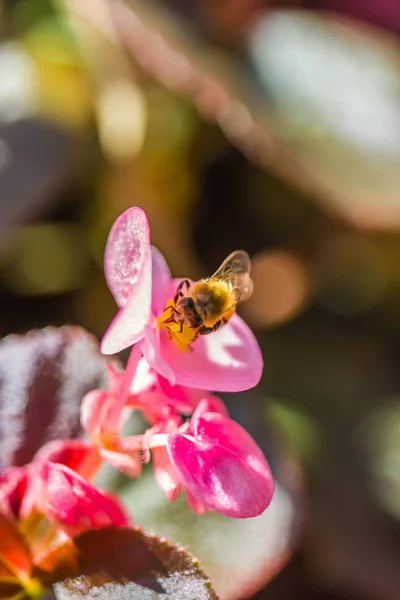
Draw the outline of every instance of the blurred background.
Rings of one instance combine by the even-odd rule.
[[[127,208],[136,204],[148,212],[153,243],[163,251],[175,276],[201,277],[211,274],[229,252],[242,247],[252,255],[255,292],[240,312],[257,334],[266,360],[263,381],[255,391],[225,397],[232,415],[250,430],[269,457],[279,483],[273,505],[262,519],[236,522],[213,515],[198,518],[188,511],[183,500],[169,506],[146,478],[135,484],[117,483],[137,522],[184,543],[202,560],[223,600],[245,597],[269,600],[398,600],[400,593],[400,82],[400,4],[395,0],[125,0],[2,0],[0,20],[0,336],[53,324],[78,323],[101,338],[116,310],[104,278],[102,263],[105,243],[112,221]]]

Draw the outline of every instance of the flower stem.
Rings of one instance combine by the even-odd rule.
[[[165,433],[163,434],[156,434],[152,435],[152,436],[149,443],[149,448],[155,448],[165,446],[167,442],[169,433]]]

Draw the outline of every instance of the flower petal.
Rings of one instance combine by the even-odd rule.
[[[191,422],[192,428],[197,424],[199,419],[203,414],[208,413],[219,413],[227,417],[229,416],[227,408],[221,398],[217,396],[209,394],[209,395],[203,397],[196,408],[192,416]]]
[[[124,372],[120,364],[112,361],[113,360],[108,360],[106,365],[108,373],[109,386],[109,390],[114,393],[118,393],[121,385],[121,382],[124,376]]]
[[[209,412],[204,414],[199,413],[193,417],[191,425],[194,431],[195,437],[200,439],[204,442],[214,443],[217,441],[219,445],[223,446],[237,455],[256,471],[264,474],[265,478],[269,481],[271,488],[271,499],[273,490],[273,481],[269,466],[261,449],[249,433],[240,425],[228,417],[214,412]]]
[[[210,508],[205,505],[205,504],[201,502],[186,489],[185,490],[185,491],[190,508],[195,512],[200,515],[204,514],[210,510]]]
[[[121,526],[129,526],[129,520],[120,506],[117,500],[101,492],[83,478],[67,467],[62,465],[46,462],[38,466],[38,473],[41,480],[46,481],[45,498],[43,505],[44,511],[47,516],[53,518],[70,536],[92,528],[104,527],[112,525]]]
[[[132,295],[125,307],[118,312],[105,334],[101,343],[101,353],[108,355],[115,354],[133,345],[143,337],[143,330],[150,317],[151,269],[144,269],[140,282],[136,287],[134,295]]]
[[[89,436],[97,434],[101,431],[106,424],[107,420],[107,415],[112,397],[108,390],[97,389],[89,392],[83,398],[81,406],[81,422],[82,426],[86,431]]]
[[[88,466],[98,461],[98,453],[91,443],[79,440],[70,440],[60,441],[56,440],[46,444],[35,454],[34,461],[48,461],[54,463],[58,463],[68,467],[77,473],[84,474]]]
[[[152,451],[153,465],[155,478],[168,499],[172,501],[176,499],[179,495],[181,486],[179,478],[169,457],[167,449],[164,447],[153,448]]]
[[[193,343],[191,352],[181,352],[173,341],[169,340],[166,330],[159,330],[158,345],[154,350],[154,355],[157,360],[150,356],[146,357],[152,367],[163,376],[169,378],[157,367],[157,361],[161,360],[174,372],[176,383],[190,387],[219,391],[226,391],[237,392],[252,388],[259,382],[262,374],[263,362],[261,352],[254,334],[241,318],[235,314],[228,323],[218,331],[209,335],[200,337]]]
[[[139,361],[137,367],[130,389],[130,395],[137,396],[154,391],[157,387],[158,382],[158,378],[157,374],[150,366],[143,356]],[[128,396],[127,404],[129,405],[130,401],[135,402],[135,399],[131,399],[130,400]]]
[[[166,291],[171,280],[171,274],[168,266],[161,252],[156,247],[152,246],[151,248],[152,260],[152,309],[154,314],[158,315],[164,310]]]
[[[164,359],[162,352],[160,349],[160,338],[161,330],[146,326],[144,330],[145,337],[141,342],[141,348],[145,358],[152,368],[169,381],[171,385],[175,385],[176,381],[175,374],[173,370],[170,366]],[[167,335],[165,331],[163,332]]]
[[[0,475],[0,512],[1,512],[9,516],[13,515],[18,519],[22,501],[26,491],[28,480],[28,475],[25,467],[11,467],[4,470]]]
[[[160,375],[158,375],[158,382],[160,390],[168,399],[170,405],[180,413],[188,415],[192,413],[201,399],[206,397],[209,393],[206,391],[179,385],[171,385],[168,380]]]
[[[101,448],[100,451],[101,456],[111,464],[111,466],[130,477],[136,477],[140,476],[142,469],[142,465],[139,452],[130,454]]]
[[[229,450],[216,445],[204,446],[199,442],[180,434],[170,434],[168,448],[171,458],[184,486],[200,501],[216,511],[231,517],[240,518],[254,517],[260,514],[267,508],[270,499],[264,487],[260,485],[259,479],[255,473],[249,469],[246,464]]]
[[[107,241],[104,260],[105,272],[108,285],[119,307],[125,306],[132,295],[136,293],[136,288],[140,282],[144,266],[150,261],[150,231],[146,215],[143,210],[135,206],[127,210],[114,222]]]
[[[105,260],[105,267],[107,280],[117,302],[122,307],[110,325],[103,338],[101,345],[101,351],[105,354],[114,354],[136,343],[143,335],[143,328],[150,318],[151,310],[151,253],[147,220],[141,209],[133,208],[125,212],[116,222],[111,231],[107,246]]]
[[[254,517],[260,514],[268,507],[273,495],[273,480],[267,463],[256,443],[242,427],[230,419],[216,413],[208,413],[197,420],[195,433],[202,440],[180,434],[169,434],[167,445],[170,458],[185,488],[201,502],[225,515],[238,518]]]

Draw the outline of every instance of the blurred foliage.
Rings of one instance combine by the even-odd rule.
[[[257,598],[287,600],[398,600],[399,580],[399,484],[400,236],[400,41],[400,5],[394,2],[373,3],[362,0],[198,0],[189,3],[183,0],[90,0],[8,0],[0,10],[0,335],[50,324],[79,323],[100,337],[116,311],[102,272],[103,247],[112,221],[127,207],[138,204],[148,212],[154,244],[164,252],[174,274],[196,278],[212,273],[228,252],[241,247],[252,253],[255,294],[240,310],[258,336],[265,357],[265,373],[259,391],[228,398],[230,411],[256,436],[278,473],[285,472],[282,494],[301,481],[307,506],[307,522],[291,563]],[[184,503],[153,508],[139,484],[124,488],[136,519],[195,547]],[[232,571],[251,574],[240,547],[246,524],[225,523],[216,535],[232,537]],[[198,523],[206,534],[198,545],[216,578],[221,557],[211,535],[215,514]],[[259,540],[288,547],[294,536],[278,531],[273,511],[259,530]],[[268,552],[260,560],[259,587],[275,573]],[[285,525],[292,524],[282,499],[278,493],[277,509]],[[229,567],[225,564],[221,572],[229,584]]]
[[[247,596],[275,575],[286,561],[293,541],[298,531],[298,525],[295,513],[295,498],[282,485],[277,482],[274,498],[269,509],[261,516],[250,519],[232,519],[211,511],[203,515],[197,515],[189,508],[185,499],[181,497],[173,503],[167,500],[158,486],[151,472],[147,471],[135,486],[124,486],[121,496],[125,503],[131,507],[132,517],[140,521],[143,527],[167,537],[174,542],[182,544],[196,556],[201,556],[204,569],[213,582],[215,590],[220,598],[233,598]],[[235,565],[235,576],[232,576],[232,566]]]

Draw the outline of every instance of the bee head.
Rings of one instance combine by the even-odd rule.
[[[185,297],[180,300],[177,306],[177,311],[183,316],[185,321],[189,327],[195,328],[201,326],[203,322],[201,318],[196,311],[193,299],[189,297]]]

